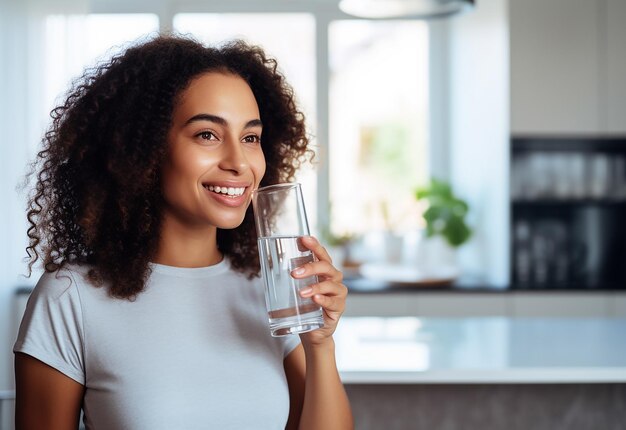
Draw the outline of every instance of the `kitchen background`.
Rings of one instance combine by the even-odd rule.
[[[176,0],[0,0],[0,243],[0,391],[9,396],[13,386],[11,346],[28,292],[42,272],[38,268],[26,279],[25,191],[17,189],[35,155],[50,112],[70,83],[85,67],[107,58],[132,42],[160,30],[190,33],[209,44],[239,36],[264,46],[279,62],[298,95],[317,148],[317,160],[298,177],[303,184],[312,224],[344,270],[351,292],[345,317],[517,317],[626,318],[626,128],[626,0],[478,0],[472,9],[452,17],[434,19],[358,19],[339,10],[336,0],[238,0],[222,1]],[[426,199],[416,199],[416,189],[428,186],[432,177],[441,180],[469,209],[463,221],[472,230],[469,239],[456,248],[445,241],[456,234],[425,238],[428,227],[441,230],[450,219],[428,221]],[[371,398],[359,379],[350,392],[356,403],[355,412],[365,414]],[[11,428],[12,401],[5,401],[1,410],[6,428]],[[626,335],[619,333],[605,343],[626,344]],[[617,379],[603,382],[625,382],[626,358]],[[414,392],[402,391],[400,396],[424,402]],[[468,399],[444,390],[442,399]],[[624,392],[615,400],[624,415]],[[397,428],[413,428],[404,421]],[[529,387],[526,397],[536,396]]]

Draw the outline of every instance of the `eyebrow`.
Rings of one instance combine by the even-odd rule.
[[[189,125],[191,123],[199,121],[207,121],[216,123],[223,126],[228,126],[228,121],[220,116],[209,114],[199,114],[192,117],[186,121],[185,126]],[[262,123],[260,119],[255,119],[248,121],[243,128],[262,127]]]

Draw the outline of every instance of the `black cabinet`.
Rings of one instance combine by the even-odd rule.
[[[626,289],[626,137],[592,138],[513,137],[511,148],[511,251],[512,283],[514,288]]]

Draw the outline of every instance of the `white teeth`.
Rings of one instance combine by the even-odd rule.
[[[204,187],[211,191],[231,196],[239,196],[243,194],[245,190],[245,187],[241,187],[237,188],[233,187],[223,187],[210,185]]]

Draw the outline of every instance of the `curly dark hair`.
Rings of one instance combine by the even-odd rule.
[[[51,111],[52,125],[43,138],[43,148],[32,163],[30,177],[36,172],[36,184],[29,197],[27,217],[29,222],[28,276],[32,275],[32,267],[40,256],[45,271],[54,272],[69,264],[89,264],[88,278],[98,287],[107,282],[111,297],[132,299],[141,292],[150,273],[150,261],[156,255],[162,218],[163,198],[160,185],[161,167],[167,152],[167,136],[174,108],[181,93],[197,75],[213,71],[238,75],[248,83],[257,101],[263,126],[261,141],[267,167],[261,186],[291,181],[302,162],[313,157],[305,129],[304,115],[297,108],[293,91],[277,68],[276,60],[267,57],[261,48],[236,40],[219,47],[208,47],[187,36],[158,35],[149,40],[131,47],[108,62],[87,70],[73,85],[64,103]],[[252,207],[249,207],[240,226],[231,230],[217,229],[218,248],[230,259],[233,268],[251,278],[260,272]]]

